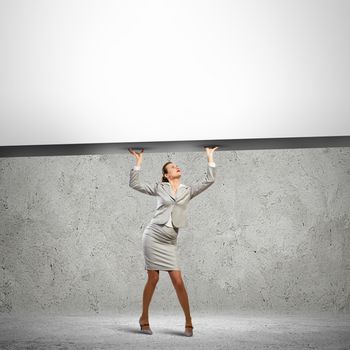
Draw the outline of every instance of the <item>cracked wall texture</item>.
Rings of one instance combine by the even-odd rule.
[[[216,151],[213,156],[217,166],[217,180],[212,186],[191,201],[188,208],[189,226],[179,230],[178,253],[182,274],[188,293],[192,312],[198,310],[228,310],[325,311],[350,313],[350,148],[332,148],[255,150],[241,151]],[[126,154],[79,156],[0,158],[0,250],[0,313],[40,312],[47,313],[109,313],[134,311],[140,313],[143,290],[147,275],[142,254],[142,232],[151,218],[156,205],[156,198],[138,192],[129,187],[129,171],[135,163],[134,157],[126,150]],[[160,180],[162,166],[168,159],[178,164],[183,172],[181,183],[188,184],[201,178],[205,173],[207,161],[205,151],[194,153],[144,153],[141,180],[151,183]],[[183,313],[167,272],[162,271],[149,309]]]

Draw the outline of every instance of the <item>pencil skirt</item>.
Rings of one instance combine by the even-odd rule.
[[[177,248],[177,240],[179,228],[170,227],[163,224],[148,223],[144,231],[142,237],[142,245],[145,262],[145,270],[162,270],[166,271],[173,270],[180,270],[178,263]]]

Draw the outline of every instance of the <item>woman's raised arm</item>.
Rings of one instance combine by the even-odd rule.
[[[134,155],[137,161],[136,165],[130,170],[130,175],[129,186],[134,189],[140,192],[151,195],[156,195],[157,193],[156,189],[157,185],[157,183],[153,185],[153,186],[146,183],[141,183],[139,178],[141,169],[142,159],[144,149],[142,147],[142,151],[138,153],[132,150],[132,148],[128,148],[129,152]]]
[[[205,190],[209,187],[215,182],[216,174],[216,164],[213,162],[208,162],[207,169],[207,171],[203,179],[194,184],[190,185],[190,199],[194,198],[196,196]]]
[[[216,165],[213,158],[213,153],[218,147],[211,148],[207,147],[206,146],[207,157],[208,159],[207,170],[204,178],[196,183],[190,185],[190,199],[194,198],[196,196],[205,190],[209,187],[215,182],[216,176]]]

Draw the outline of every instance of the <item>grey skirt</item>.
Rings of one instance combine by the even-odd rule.
[[[171,270],[180,270],[178,265],[177,246],[177,239],[179,228],[168,227],[164,224],[162,225],[153,223],[149,223],[144,230],[142,237],[142,245],[145,262],[145,270],[162,270],[166,271]]]

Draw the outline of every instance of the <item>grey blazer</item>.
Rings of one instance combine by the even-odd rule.
[[[141,169],[135,170],[133,167],[130,172],[130,177],[129,186],[137,191],[157,197],[157,205],[156,210],[150,223],[165,224],[169,219],[170,215],[172,215],[172,222],[175,227],[184,227],[188,225],[186,210],[189,201],[212,185],[215,181],[216,175],[216,166],[214,167],[208,164],[207,167],[207,171],[203,179],[189,186],[181,184],[177,190],[175,196],[172,195],[172,190],[170,182],[157,182],[152,185],[145,183],[141,183],[139,178]]]

